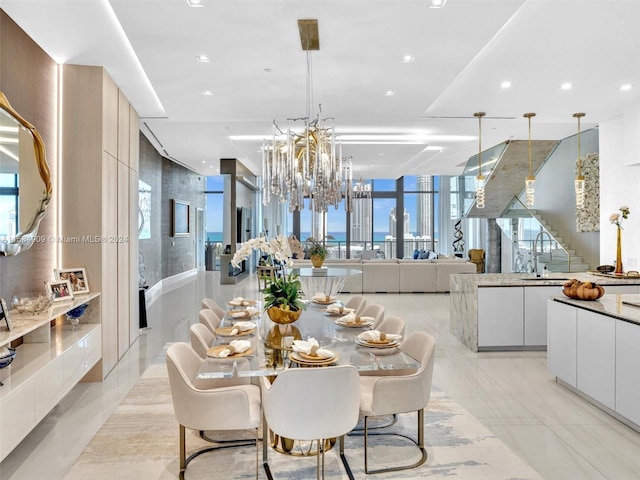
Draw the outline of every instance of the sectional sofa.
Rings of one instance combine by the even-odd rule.
[[[323,265],[330,267],[339,267],[355,269],[362,271],[362,275],[348,277],[342,291],[348,293],[432,293],[449,292],[450,288],[449,278],[451,274],[466,273],[476,273],[476,265],[463,259],[453,258],[446,259],[364,259],[327,259]],[[292,268],[308,268],[312,266],[310,260],[295,260]]]

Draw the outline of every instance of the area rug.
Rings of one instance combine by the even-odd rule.
[[[109,419],[105,423],[64,478],[68,480],[135,479],[143,480],[174,479],[178,477],[178,425],[174,417],[164,357],[163,353],[154,360]],[[430,403],[425,413],[425,438],[428,460],[420,467],[410,470],[366,476],[363,466],[363,437],[352,435],[345,438],[345,452],[355,478],[396,479],[451,479],[495,480],[537,479],[541,478],[532,468],[511,451],[484,426],[443,392],[434,386]],[[244,479],[255,478],[255,446],[221,450],[199,456],[190,463],[186,473],[186,479]],[[380,436],[371,438],[370,469],[416,461],[417,448],[399,437]],[[269,450],[269,464],[275,479],[287,480],[308,480],[316,477],[316,457],[292,457]],[[325,454],[325,477],[333,479],[348,479],[340,460],[337,446]],[[392,430],[415,438],[417,418],[415,414],[401,415]],[[187,452],[209,444],[199,438],[196,433],[187,431]],[[260,460],[259,479],[267,478],[262,466],[262,446],[260,445]],[[251,436],[252,432],[235,432]]]

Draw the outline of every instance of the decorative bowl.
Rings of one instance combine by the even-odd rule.
[[[53,296],[46,293],[28,293],[24,294],[17,294],[12,297],[12,306],[20,313],[29,313],[36,314],[49,308],[53,301]]]
[[[16,350],[12,348],[8,348],[4,349],[0,349],[0,355],[4,355],[0,357],[0,369],[2,369],[10,365],[14,359],[16,354]],[[8,354],[4,354],[1,352],[5,350],[9,351],[8,352]]]
[[[90,304],[84,303],[86,304],[82,304],[67,312],[66,315],[71,318],[78,318],[82,316],[89,305]]]
[[[601,265],[597,267],[597,271],[601,273],[610,273],[614,271],[615,270],[615,266],[611,265]]]
[[[269,307],[267,310],[268,317],[275,323],[284,325],[292,323],[298,320],[303,310],[291,311],[293,310],[284,310],[279,307]]]

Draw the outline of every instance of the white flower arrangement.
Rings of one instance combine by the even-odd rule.
[[[253,250],[258,250],[285,266],[290,266],[293,262],[291,249],[287,238],[282,235],[268,239],[263,236],[251,239],[241,245],[240,249],[236,251],[230,263],[237,268],[241,262],[249,257]]]

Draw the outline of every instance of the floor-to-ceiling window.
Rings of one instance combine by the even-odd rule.
[[[223,196],[224,176],[209,176],[206,178],[205,195],[205,224],[206,238],[205,263],[208,270],[219,269],[219,256],[221,252],[223,239],[223,207],[224,201]]]
[[[426,251],[438,252],[439,236],[439,197],[438,190],[440,178],[436,176],[420,175],[418,176],[407,176],[403,177],[404,210],[409,219],[409,228],[404,231],[404,238],[403,257],[411,257],[417,249],[421,252]]]
[[[290,232],[298,236],[302,242],[309,237],[324,239],[329,250],[329,258],[360,258],[366,250],[368,255],[380,258],[411,257],[416,249],[437,251],[439,240],[439,176],[406,176],[399,180],[387,179],[359,180],[367,186],[358,194],[353,197],[351,213],[344,210],[344,200],[337,209],[331,208],[324,214],[312,212],[308,198],[302,211],[291,213],[290,225],[296,225],[296,218],[299,218],[299,230]]]

